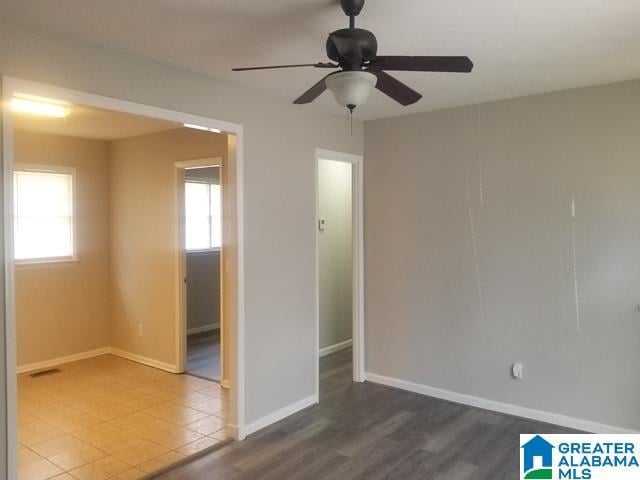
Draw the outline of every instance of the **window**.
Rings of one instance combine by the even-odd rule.
[[[74,169],[54,167],[45,167],[38,169],[32,167],[28,169],[18,168],[14,173],[14,213],[15,259],[19,261],[36,261],[66,259],[72,259],[74,255],[73,188]]]
[[[185,186],[185,217],[186,247],[187,251],[219,249],[221,245],[221,212],[220,185],[193,181],[186,181]]]

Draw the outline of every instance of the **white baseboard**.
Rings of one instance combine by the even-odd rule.
[[[216,323],[216,324],[201,326],[202,327],[195,327],[188,329],[187,330],[187,335],[189,335],[206,332],[212,331],[220,328],[220,323]]]
[[[110,353],[109,352],[109,347],[104,347],[97,349],[78,353],[66,356],[56,358],[44,361],[31,363],[18,366],[16,370],[18,374],[27,373],[52,368],[63,364],[90,358]]]
[[[352,346],[352,339],[351,339],[332,345],[323,348],[319,350],[319,356],[322,357],[341,350],[346,349]]]
[[[139,363],[163,370],[172,373],[179,373],[175,365],[170,364],[163,362],[147,357],[136,354],[122,350],[116,348],[110,347],[108,353],[123,358]]]
[[[234,425],[229,425],[229,430],[237,440],[243,440],[247,436],[306,408],[319,402],[317,394],[310,396],[267,415],[243,427],[238,427]]]
[[[18,374],[28,373],[55,367],[64,364],[107,354],[111,354],[172,373],[178,373],[175,365],[173,365],[111,347],[103,347],[98,349],[92,350],[39,362],[30,363],[18,366],[16,370]]]
[[[367,372],[366,380],[371,382],[389,386],[453,402],[506,414],[530,419],[573,429],[594,433],[632,434],[640,432],[628,429],[563,415],[500,402],[429,386]]]

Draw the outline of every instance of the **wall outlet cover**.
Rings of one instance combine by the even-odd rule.
[[[520,363],[514,363],[512,367],[512,374],[513,378],[518,379],[522,379],[523,377],[523,365]]]

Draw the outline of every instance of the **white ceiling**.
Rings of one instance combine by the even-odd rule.
[[[640,1],[633,0],[366,0],[365,9],[358,19],[358,25],[373,31],[378,38],[380,55],[469,55],[477,66],[472,74],[396,73],[397,77],[424,94],[424,99],[409,108],[399,106],[378,92],[356,113],[359,118],[371,119],[577,87],[640,78]],[[110,48],[117,49],[230,82],[262,90],[291,101],[324,75],[322,70],[303,69],[234,73],[229,69],[239,66],[325,61],[324,43],[329,32],[347,25],[337,0],[113,0],[97,2],[82,0],[0,0],[0,16]],[[343,113],[327,92],[312,105],[298,108],[316,108]]]
[[[145,117],[78,105],[69,105],[69,115],[64,118],[55,118],[19,113],[14,113],[13,120],[16,129],[81,138],[104,140],[118,140],[182,127],[181,124]]]

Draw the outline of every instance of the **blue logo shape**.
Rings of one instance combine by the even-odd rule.
[[[529,479],[552,479],[553,457],[553,452],[554,446],[542,437],[537,435],[520,447],[524,450],[523,469],[523,473],[526,474],[524,478]],[[540,457],[542,460],[542,467],[534,470],[534,457]]]

